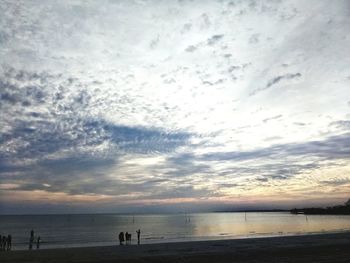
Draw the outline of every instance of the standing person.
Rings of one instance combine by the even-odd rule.
[[[141,232],[139,228],[136,232],[137,234],[138,245],[140,245],[140,234]]]
[[[30,235],[29,246],[29,250],[32,250],[34,239],[34,232],[35,231],[31,230]]]
[[[119,232],[118,237],[118,239],[121,246],[121,236]]]
[[[125,235],[125,245],[128,245],[128,232],[126,232]]]
[[[120,245],[123,245],[124,239],[124,232],[120,232],[119,237]]]
[[[128,237],[128,241],[130,245],[131,243],[131,238],[132,236],[129,232]]]
[[[2,236],[2,250],[6,250],[7,240],[6,236],[4,236],[6,235]]]
[[[36,249],[39,249],[40,248],[40,244],[41,240],[40,236],[38,236],[36,244]]]
[[[12,236],[9,234],[7,238],[7,250],[11,250],[12,246]]]

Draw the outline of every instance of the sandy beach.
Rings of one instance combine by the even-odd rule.
[[[350,232],[346,233],[298,236],[244,239],[209,241],[172,243],[120,246],[56,249],[52,249],[33,251],[13,251],[0,253],[0,262],[12,263],[17,262],[101,262],[333,262],[350,262]]]

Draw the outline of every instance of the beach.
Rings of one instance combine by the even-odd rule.
[[[77,262],[148,262],[260,262],[350,262],[350,232],[345,233],[325,234],[260,238],[188,242],[135,245],[72,248],[56,249],[48,249],[28,251],[12,251],[0,253],[0,262],[8,263],[23,262],[47,262],[51,263],[60,262],[76,263]]]

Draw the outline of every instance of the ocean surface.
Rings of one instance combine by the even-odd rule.
[[[137,243],[136,230],[141,229],[141,243],[154,243],[205,240],[248,238],[274,236],[297,235],[350,231],[350,216],[316,215],[296,215],[285,212],[260,212],[258,213],[215,213],[139,215],[99,214],[85,215],[11,215],[0,215],[0,235],[12,235],[12,245],[14,250],[27,249],[31,228],[35,233],[35,237],[41,236],[41,249],[52,248],[94,246],[117,245],[119,231],[132,233],[132,245]]]

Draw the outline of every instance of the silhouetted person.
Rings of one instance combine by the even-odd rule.
[[[2,236],[2,250],[6,250],[7,243],[7,239],[6,236]]]
[[[34,238],[34,232],[35,231],[31,230],[30,235],[29,246],[29,250],[32,250],[33,246]]]
[[[7,238],[7,250],[11,250],[12,246],[12,236],[9,234]]]
[[[120,245],[123,245],[124,239],[124,234],[125,233],[121,232],[120,231],[119,236]]]
[[[127,245],[128,243],[128,239],[129,235],[128,237],[128,232],[125,233],[125,239]]]
[[[37,238],[36,247],[37,250],[38,248],[39,250],[40,246],[41,239],[39,235]]]
[[[140,234],[141,232],[139,228],[136,232],[137,234],[138,246],[140,243]]]
[[[132,234],[128,233],[127,240],[130,245],[131,243]]]
[[[2,236],[0,240],[1,246],[1,250],[5,250],[6,243],[6,239],[5,236]]]
[[[2,250],[2,236],[0,234],[0,250]]]
[[[2,236],[2,241],[1,239],[2,245],[2,250],[5,250],[6,246],[6,237],[4,236]]]

